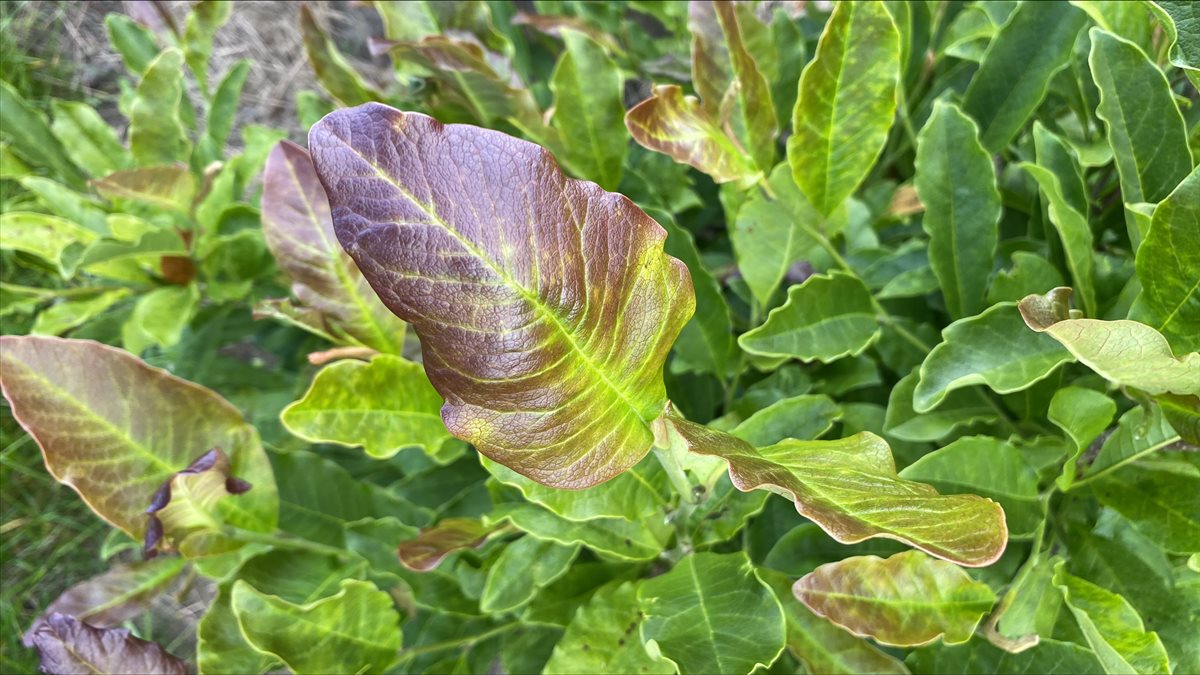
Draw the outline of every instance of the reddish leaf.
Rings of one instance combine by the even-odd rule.
[[[422,572],[434,569],[445,557],[458,550],[480,546],[487,538],[492,530],[484,525],[478,520],[463,518],[449,518],[441,521],[433,527],[422,530],[416,538],[401,543],[398,548],[398,554],[401,562],[407,567],[415,571]]]
[[[33,637],[33,641],[40,654],[40,671],[60,675],[92,675],[96,673],[183,675],[188,671],[185,662],[167,652],[157,644],[133,637],[127,629],[97,628],[70,616],[56,613],[50,615],[38,628]]]

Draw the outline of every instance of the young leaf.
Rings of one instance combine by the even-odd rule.
[[[1075,481],[1078,460],[1093,441],[1106,429],[1116,413],[1117,407],[1115,402],[1108,396],[1102,393],[1076,386],[1069,386],[1059,389],[1053,396],[1047,414],[1049,420],[1065,432],[1072,442],[1074,450],[1065,463],[1058,484],[1061,489],[1067,489]]]
[[[1002,508],[992,500],[970,495],[941,496],[931,486],[900,479],[886,441],[866,431],[844,439],[829,441],[786,440],[768,447],[758,449],[732,436],[672,417],[667,424],[684,439],[690,452],[720,457],[728,462],[732,483],[743,492],[760,488],[783,495],[794,502],[798,512],[821,526],[832,537],[841,543],[853,543],[880,536],[901,541],[931,554],[967,566],[987,566],[999,558],[1007,544],[1007,529]]]
[[[290,404],[281,414],[281,422],[292,433],[312,443],[336,443],[349,446],[362,446],[368,455],[380,459],[390,458],[405,447],[418,446],[432,457],[438,458],[448,443],[456,443],[447,433],[439,415],[442,399],[429,383],[421,366],[393,355],[379,354],[368,363],[354,360],[344,360],[327,366],[319,372],[303,398]]]
[[[572,30],[562,30],[565,48],[550,81],[550,87],[554,95],[554,113],[551,122],[565,137],[576,141],[567,144],[567,153],[563,160],[579,177],[594,180],[606,190],[615,190],[622,180],[624,160],[628,149],[628,136],[624,125],[623,82],[620,69],[602,46],[585,34]]]
[[[654,88],[652,96],[636,105],[626,113],[625,123],[634,140],[645,148],[668,155],[676,161],[687,164],[709,175],[717,183],[746,180],[759,174],[752,159],[728,137],[695,97],[684,95],[682,88],[676,85],[659,85]]]
[[[50,615],[34,632],[32,640],[40,655],[40,671],[46,673],[77,674],[100,673],[119,673],[155,675],[183,675],[188,672],[187,664],[169,653],[157,644],[136,638],[126,629],[94,627],[71,616],[56,613]]]
[[[315,322],[323,332],[335,338],[397,355],[402,351],[406,326],[387,309],[371,289],[353,261],[339,246],[333,227],[329,204],[308,153],[302,148],[288,141],[281,141],[271,152],[267,160],[263,179],[262,222],[266,242],[281,268],[292,280],[292,292],[299,306],[296,311],[316,313]]]
[[[239,527],[259,531],[273,531],[277,520],[278,500],[269,463],[254,429],[245,423],[237,409],[209,390],[149,366],[123,351],[88,341],[43,337],[0,337],[0,383],[17,419],[39,444],[51,475],[73,488],[98,515],[138,540],[147,528],[146,509],[158,487],[212,447],[221,447],[230,457],[232,474],[254,485],[252,490],[235,498]],[[77,377],[80,372],[92,373],[88,378]]]
[[[913,408],[917,413],[926,413],[940,405],[950,391],[976,384],[985,384],[995,391],[1004,394],[1023,390],[1050,375],[1057,367],[1072,360],[1071,354],[1053,339],[1028,330],[1015,303],[1005,303],[992,306],[981,314],[956,321],[942,331],[943,342],[932,349],[920,368],[920,379],[914,391]]]
[[[68,157],[92,176],[104,176],[132,166],[132,159],[128,150],[121,143],[114,131],[88,103],[52,99],[53,120],[50,128],[53,134],[61,143]]]
[[[129,142],[132,154],[137,164],[142,167],[170,164],[177,161],[186,161],[191,151],[191,145],[179,116],[180,102],[184,95],[182,76],[183,56],[177,49],[169,49],[162,52],[148,67],[139,85],[129,114],[130,120]]]
[[[788,139],[787,153],[795,181],[819,213],[827,217],[860,185],[883,149],[897,107],[897,89],[901,71],[899,31],[883,3],[873,1],[838,3],[822,33],[814,59],[806,66],[800,79],[798,99],[793,114],[793,135]]]
[[[1055,570],[1054,583],[1062,593],[1067,606],[1074,616],[1088,643],[1107,672],[1160,673],[1170,672],[1167,654],[1157,634],[1145,630],[1142,619],[1124,598],[1065,571],[1064,564],[1060,562]]]
[[[874,556],[858,556],[821,566],[795,583],[793,590],[797,598],[817,614],[830,620],[856,635],[870,637],[883,644],[903,647],[924,645],[942,637],[946,645],[967,642],[982,618],[992,607],[997,598],[988,586],[972,579],[957,565],[932,558],[918,551],[906,551],[884,559]]]
[[[642,643],[638,629],[645,619],[638,606],[636,594],[637,586],[629,582],[615,582],[596,591],[586,603],[580,606],[554,650],[543,672],[547,675],[579,675],[612,674],[669,675],[677,671],[669,661],[651,659]]]
[[[517,610],[533,599],[538,590],[550,584],[565,573],[578,553],[579,546],[562,546],[552,541],[543,541],[526,534],[504,548],[488,572],[480,601],[480,610],[489,613],[503,613]]]
[[[941,286],[947,307],[952,317],[960,318],[976,314],[985,308],[984,298],[995,255],[1001,206],[992,159],[980,144],[977,125],[954,104],[938,99],[928,121],[918,136],[915,185],[926,211],[921,223],[930,237],[929,250],[930,265]]]
[[[1193,395],[1200,391],[1200,353],[1193,352],[1177,358],[1164,337],[1150,326],[1129,320],[1108,321],[1070,318],[1069,302],[1071,288],[1055,288],[1044,296],[1032,295],[1022,300],[1019,307],[1026,324],[1034,331],[1047,333],[1068,349],[1080,361],[1113,383],[1136,387],[1152,394],[1174,393],[1184,395]]]
[[[677,665],[680,674],[705,673],[747,673],[773,662],[785,646],[785,622],[780,604],[771,591],[758,577],[745,554],[696,553],[682,559],[670,572],[641,582],[636,598],[645,618],[640,627],[641,639],[648,643],[648,650]]]
[[[787,302],[771,311],[765,323],[741,335],[737,343],[748,353],[770,357],[783,357],[830,362],[846,356],[855,356],[871,345],[881,335],[869,290],[856,277],[840,272],[834,272],[828,275],[816,274],[789,289]]]
[[[627,200],[588,183],[565,178],[544,149],[499,133],[462,125],[444,125],[427,117],[374,104],[330,114],[309,133],[314,165],[328,193],[339,238],[388,307],[412,324],[422,340],[426,371],[446,402],[441,413],[448,429],[486,455],[546,485],[581,488],[601,483],[640,461],[654,441],[650,426],[666,402],[661,367],[672,342],[695,308],[685,265],[661,252],[665,231]],[[505,162],[488,160],[502,147]]]
[[[244,581],[235,582],[232,593],[232,606],[243,635],[256,650],[276,658],[298,675],[344,672],[367,673],[384,673],[398,656],[402,640],[399,615],[390,596],[370,583],[348,579],[342,581],[340,593],[308,604],[294,604],[278,597],[261,593]]]
[[[232,11],[232,4],[218,0],[203,0],[193,5],[187,17],[182,41],[185,61],[194,75],[201,92],[204,96],[208,97],[209,87],[207,73],[214,37],[219,28],[228,21]]]
[[[1200,351],[1200,169],[1196,169],[1186,178],[1155,208],[1149,233],[1137,251],[1137,277],[1143,287],[1140,303],[1146,321],[1163,334],[1178,353]]]
[[[978,70],[972,78],[964,96],[963,110],[978,122],[982,130],[982,144],[990,154],[998,153],[1005,148],[1039,106],[1046,94],[1053,76],[1068,64],[1077,35],[1087,23],[1087,14],[1065,2],[1035,2],[1020,4],[990,42]]]
[[[1028,673],[1037,673],[1043,675],[1101,675],[1107,672],[1092,651],[1074,643],[1044,638],[1036,647],[1014,654],[993,646],[979,638],[967,644],[958,646],[939,645],[923,648],[910,653],[905,662],[915,672],[933,675],[956,675],[974,670],[1001,675],[1014,675]]]
[[[416,538],[405,541],[399,546],[398,552],[401,563],[413,571],[426,572],[433,569],[450,554],[462,549],[478,547],[484,543],[494,528],[489,528],[478,520],[466,518],[446,518],[433,527],[422,530]]]

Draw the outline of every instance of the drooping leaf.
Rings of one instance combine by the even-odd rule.
[[[1053,75],[1068,64],[1077,35],[1087,23],[1087,13],[1064,2],[1020,4],[989,43],[978,70],[972,78],[964,96],[963,110],[980,124],[982,145],[991,153],[998,153],[1007,145],[1025,124],[1046,95]]]
[[[942,290],[948,310],[953,318],[972,316],[983,310],[988,280],[995,255],[1001,206],[992,159],[980,143],[977,125],[955,104],[940,100],[935,102],[933,112],[918,138],[915,185],[926,211],[921,224],[930,237],[929,250],[930,264]]]
[[[914,651],[906,659],[906,664],[916,672],[934,675],[954,675],[977,669],[981,671],[1001,675],[1021,675],[1031,673],[1050,675],[1100,675],[1106,672],[1092,651],[1071,642],[1048,639],[1042,640],[1036,647],[1014,654],[993,646],[979,638],[967,644],[956,646],[936,645]]]
[[[1066,572],[1061,561],[1055,570],[1054,583],[1062,593],[1066,605],[1074,616],[1088,643],[1107,672],[1161,673],[1170,672],[1167,654],[1157,634],[1151,631],[1145,631],[1142,619],[1123,597]]]
[[[263,231],[267,244],[281,268],[292,280],[292,293],[298,305],[297,312],[315,312],[314,322],[322,331],[336,339],[369,347],[387,353],[401,354],[406,326],[379,301],[349,255],[342,251],[334,232],[328,201],[307,151],[290,142],[282,141],[272,151],[267,160],[263,182]]]
[[[281,422],[294,434],[311,442],[328,442],[351,446],[361,445],[369,456],[381,459],[390,458],[405,447],[418,446],[433,457],[439,457],[446,444],[454,442],[443,426],[439,412],[443,400],[429,383],[420,365],[392,355],[379,354],[370,361],[344,360],[325,367],[317,375],[304,397],[288,406],[281,414]]]
[[[53,120],[50,128],[53,134],[60,142],[67,156],[91,175],[96,177],[108,175],[118,170],[127,168],[133,163],[129,151],[123,146],[113,130],[88,103],[53,99],[51,103]]]
[[[648,655],[637,631],[645,618],[638,605],[636,596],[637,586],[629,582],[616,582],[600,589],[584,604],[580,606],[555,648],[543,672],[549,675],[638,674],[649,675],[653,674],[666,675],[677,671],[667,660],[656,660]]]
[[[486,455],[546,485],[581,488],[601,483],[641,460],[654,441],[649,423],[660,415],[666,398],[661,366],[672,341],[695,309],[685,265],[661,253],[664,231],[627,200],[588,183],[566,179],[542,149],[499,133],[467,126],[441,124],[425,116],[370,105],[330,114],[309,134],[314,163],[331,201],[337,235],[388,307],[412,324],[422,340],[426,372],[446,401],[441,413],[448,429]],[[505,163],[490,162],[497,146],[504,148]]]
[[[884,146],[896,109],[901,66],[899,30],[881,1],[837,3],[822,34],[813,60],[805,67],[799,83],[799,94],[793,114],[793,133],[787,144],[787,153],[795,181],[817,211],[827,216],[849,197],[865,178]]]
[[[184,96],[182,76],[183,56],[177,49],[167,49],[150,63],[138,87],[130,112],[130,126],[129,139],[131,152],[138,166],[145,167],[170,164],[174,162],[187,160],[192,149],[179,114],[181,96]]]
[[[772,663],[785,646],[785,622],[780,604],[769,587],[760,580],[744,553],[732,554],[698,553],[683,558],[670,572],[642,582],[637,591],[638,604],[645,616],[639,628],[642,641],[647,642],[649,652],[675,663],[682,674],[723,672],[749,673],[757,667]]]
[[[539,590],[556,580],[567,571],[579,550],[579,546],[563,546],[551,541],[540,540],[526,534],[504,548],[488,572],[480,600],[480,610],[490,613],[501,613],[514,611],[532,600]]]
[[[1032,295],[1022,300],[1019,306],[1026,323],[1032,330],[1047,333],[1068,349],[1079,361],[1114,383],[1133,386],[1153,394],[1171,393],[1193,395],[1200,391],[1200,353],[1193,352],[1177,358],[1162,334],[1142,323],[1128,320],[1106,321],[1091,319],[1070,318],[1069,302],[1071,288],[1055,288],[1044,296]]]
[[[477,519],[463,518],[448,518],[438,522],[435,526],[422,530],[417,537],[401,543],[398,551],[400,562],[410,569],[420,572],[432,570],[449,555],[460,549],[473,548],[483,544],[494,528],[488,527]]]
[[[300,9],[300,30],[308,58],[318,82],[335,99],[346,105],[356,105],[372,101],[380,100],[381,96],[372,90],[346,61],[344,57],[316,19],[308,5],[302,5]]]
[[[943,342],[932,349],[920,368],[920,379],[914,391],[913,408],[917,413],[926,413],[937,407],[950,391],[971,385],[985,384],[996,392],[1004,394],[1023,390],[1048,376],[1059,366],[1072,360],[1071,353],[1050,337],[1029,331],[1015,303],[996,304],[979,315],[957,320],[942,331]]]
[[[652,96],[636,105],[626,113],[625,123],[634,140],[645,148],[668,155],[676,161],[690,165],[712,177],[718,183],[747,180],[759,174],[751,158],[729,138],[719,126],[719,121],[710,117],[695,97],[684,95],[682,88],[676,85],[659,85],[654,88]]]
[[[264,594],[243,581],[235,582],[232,593],[232,607],[243,634],[255,649],[278,659],[298,675],[340,672],[384,673],[398,655],[402,639],[399,616],[389,595],[367,582],[346,579],[341,582],[341,590],[335,595],[305,604],[294,604],[275,596]]]
[[[277,520],[278,500],[270,467],[255,430],[244,422],[238,410],[212,392],[149,366],[123,351],[88,341],[43,337],[4,336],[0,341],[1,385],[18,421],[38,441],[51,474],[77,491],[98,515],[139,540],[147,527],[146,509],[159,486],[210,448],[221,447],[230,458],[232,474],[254,485],[252,490],[229,500],[229,521],[242,529],[272,531]]]
[[[970,578],[962,568],[916,551],[907,551],[884,559],[873,556],[858,556],[822,566],[797,581],[793,587],[794,594],[815,613],[828,619],[857,635],[872,638],[879,643],[897,646],[917,646],[929,643],[941,637],[946,644],[958,644],[968,641],[982,617],[990,610],[996,599],[990,588]]]
[[[1183,555],[1200,552],[1200,473],[1193,464],[1187,472],[1173,466],[1145,463],[1126,467],[1105,477],[1094,485],[1093,491],[1100,502],[1125,516],[1135,528],[1166,551]]]
[[[787,302],[771,311],[763,324],[741,335],[737,343],[748,353],[770,357],[783,357],[830,362],[846,356],[857,355],[871,345],[881,334],[869,291],[858,278],[841,272],[834,272],[828,275],[816,274],[789,289]]]
[[[1141,303],[1146,321],[1165,336],[1175,351],[1182,354],[1200,350],[1200,169],[1196,169],[1186,178],[1155,208],[1149,233],[1137,251],[1137,277],[1142,285]]]
[[[185,212],[190,210],[196,191],[195,179],[185,166],[178,164],[122,170],[106,176],[93,182],[93,186],[99,194],[110,199],[128,199],[140,201],[162,208]]]
[[[104,235],[108,233],[106,222],[106,215],[97,202],[89,196],[71,189],[59,182],[38,176],[28,176],[19,180],[22,187],[34,194],[50,213],[74,222],[98,234]]]
[[[794,502],[798,512],[822,527],[830,536],[842,543],[854,543],[879,536],[895,539],[942,558],[967,566],[985,566],[997,560],[1007,544],[1007,531],[1001,507],[991,500],[971,495],[942,496],[929,485],[903,480],[897,475],[889,447],[883,439],[868,432],[833,441],[806,441],[786,440],[772,446],[757,449],[734,437],[673,417],[668,422],[674,432],[681,435],[690,452],[720,457],[728,462],[733,485],[744,491],[760,488],[783,495]]]
[[[70,616],[53,613],[34,632],[32,640],[40,655],[40,668],[41,672],[65,675],[89,675],[95,673],[126,673],[132,675],[183,675],[188,672],[186,663],[167,652],[157,644],[134,637],[129,630],[121,628],[97,628]]]
[[[1063,472],[1058,481],[1059,488],[1066,489],[1075,481],[1078,460],[1089,446],[1109,425],[1117,411],[1116,403],[1108,396],[1099,392],[1075,386],[1068,386],[1058,390],[1051,400],[1047,415],[1048,419],[1065,432],[1070,439],[1074,449],[1063,466]]]
[[[615,190],[622,180],[624,160],[628,149],[628,136],[624,125],[623,80],[617,65],[602,46],[586,34],[572,30],[562,30],[565,47],[549,84],[554,95],[554,115],[551,122],[565,138],[577,139],[566,145],[567,153],[563,160],[579,177],[593,180],[606,190]]]

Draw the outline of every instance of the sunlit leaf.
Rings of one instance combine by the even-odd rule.
[[[145,202],[159,207],[186,212],[190,210],[196,190],[195,180],[187,168],[179,164],[168,165],[124,170],[108,175],[93,182],[93,186],[99,194],[110,199],[129,199]]]
[[[718,183],[749,179],[759,174],[751,158],[729,138],[719,126],[719,121],[710,116],[695,97],[684,95],[682,88],[676,85],[657,85],[653,91],[653,95],[626,112],[625,123],[634,140],[644,147],[667,155],[679,162],[688,164],[709,175]]]
[[[114,131],[88,103],[55,99],[51,101],[53,120],[50,128],[53,134],[61,143],[64,150],[71,160],[93,176],[104,176],[129,167],[132,163],[131,154],[121,143]]]
[[[170,164],[177,161],[186,161],[191,151],[191,146],[179,115],[180,101],[183,94],[183,56],[177,49],[169,49],[164,51],[149,64],[138,87],[130,112],[130,125],[129,140],[131,152],[138,165],[143,167]]]
[[[52,265],[64,279],[71,277],[86,245],[90,244],[98,238],[96,233],[66,219],[40,213],[10,210],[6,210],[0,217],[0,248],[25,252],[33,255]]]

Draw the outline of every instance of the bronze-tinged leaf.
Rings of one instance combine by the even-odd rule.
[[[416,538],[401,543],[398,548],[399,559],[404,566],[415,571],[424,572],[434,569],[445,557],[458,550],[480,546],[484,543],[494,528],[487,527],[480,520],[465,518],[446,518],[433,527],[422,530]]]
[[[309,143],[316,169],[329,196],[336,233],[386,306],[412,325],[422,342],[425,371],[445,401],[441,415],[450,432],[498,462],[546,485],[580,489],[603,482],[637,463],[653,445],[652,425],[667,399],[661,370],[673,341],[694,311],[695,299],[685,264],[663,253],[664,230],[622,195],[605,192],[593,183],[566,178],[545,149],[500,133],[465,125],[445,125],[425,115],[401,112],[383,105],[371,104],[330,114],[311,130]]]
[[[888,444],[882,438],[865,431],[843,439],[824,441],[802,441],[791,439],[760,449],[725,433],[675,417],[667,417],[668,434],[678,434],[692,453],[719,457],[728,462],[731,480],[739,490],[768,489],[793,501],[799,513],[813,521],[838,542],[852,544],[874,537],[895,539],[940,558],[971,568],[995,563],[1006,547],[1008,535],[1003,508],[992,500],[973,495],[940,495],[932,486],[899,478]]]
[[[227,523],[255,531],[273,531],[277,520],[278,499],[271,467],[254,428],[244,421],[237,409],[210,390],[152,367],[124,351],[91,341],[38,336],[0,336],[0,387],[11,405],[14,417],[38,443],[50,474],[74,489],[100,517],[138,539],[145,534],[148,522],[145,510],[162,484],[211,448],[220,447],[228,454],[231,473],[253,485],[255,489],[230,500]]]
[[[667,155],[679,162],[688,164],[709,175],[718,183],[747,179],[759,174],[748,154],[737,146],[720,128],[716,120],[704,110],[697,98],[684,95],[682,88],[676,85],[660,85],[655,87],[652,97],[639,103],[626,114],[626,125],[635,141],[644,147]]]
[[[50,615],[38,628],[33,637],[34,644],[39,651],[41,672],[59,675],[93,675],[97,673],[119,673],[133,675],[183,675],[189,671],[185,662],[167,652],[157,644],[136,638],[127,629],[107,628],[96,628],[73,617],[56,613]]]
[[[262,217],[265,240],[281,269],[291,279],[295,305],[287,305],[289,315],[309,317],[300,323],[337,340],[370,347],[379,351],[398,354],[402,351],[406,327],[378,299],[353,261],[342,249],[334,232],[328,201],[307,151],[293,143],[282,140],[267,158],[263,180]]]

